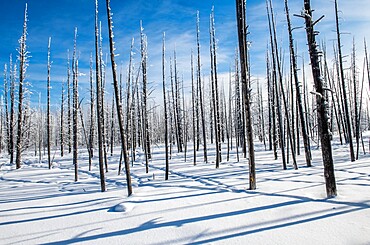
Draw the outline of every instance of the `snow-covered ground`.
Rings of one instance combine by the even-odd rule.
[[[336,198],[326,199],[322,165],[319,150],[313,150],[313,167],[309,168],[305,167],[303,151],[298,158],[299,170],[294,170],[290,164],[288,170],[282,170],[281,160],[274,161],[272,152],[267,152],[257,143],[256,151],[257,191],[248,191],[248,167],[245,158],[236,163],[235,148],[228,163],[224,154],[222,163],[219,169],[215,169],[214,152],[210,149],[209,163],[202,163],[202,149],[198,153],[198,164],[193,166],[191,145],[188,152],[187,161],[184,161],[184,154],[174,154],[170,164],[171,173],[168,181],[164,181],[164,156],[163,147],[152,147],[153,159],[150,163],[150,172],[146,175],[142,154],[131,168],[135,194],[127,198],[125,175],[117,176],[119,154],[118,150],[109,160],[109,172],[106,177],[108,192],[100,193],[100,183],[96,157],[92,172],[88,172],[86,151],[81,149],[79,156],[79,181],[75,183],[71,155],[61,158],[55,154],[53,169],[49,170],[46,161],[39,163],[36,157],[24,156],[25,162],[21,169],[15,170],[3,156],[0,160],[1,167],[0,180],[0,244],[208,244],[370,244],[370,155],[360,154],[360,160],[353,163],[349,161],[348,147],[333,144],[338,194]],[[367,149],[369,139],[367,135],[366,139]]]

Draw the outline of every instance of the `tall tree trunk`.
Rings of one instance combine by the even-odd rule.
[[[121,145],[124,157],[126,177],[127,186],[128,192],[129,197],[132,193],[132,186],[131,181],[130,170],[129,159],[126,146],[124,127],[123,123],[122,110],[122,106],[120,102],[119,93],[118,83],[116,69],[117,66],[115,61],[113,35],[112,17],[110,5],[110,0],[106,0],[107,13],[108,17],[109,40],[110,48],[110,53],[112,68],[113,82],[115,94],[118,122],[120,131],[121,141]]]
[[[318,127],[320,135],[321,142],[322,156],[324,167],[324,176],[326,184],[326,191],[328,197],[333,197],[337,195],[336,183],[335,178],[334,171],[334,167],[330,137],[326,104],[324,93],[323,83],[321,73],[319,61],[319,57],[317,48],[316,37],[316,33],[314,29],[314,25],[319,21],[313,21],[311,6],[310,0],[304,0],[304,15],[306,30],[312,71],[316,92],[317,115],[318,119]]]
[[[73,163],[75,171],[75,181],[78,181],[78,105],[78,60],[76,55],[77,49],[76,51],[77,33],[77,28],[75,28],[74,47],[72,63],[73,83],[73,116],[72,114],[73,120]]]
[[[64,81],[62,84],[61,102],[61,110],[60,127],[60,154],[62,158],[64,154],[64,105],[65,101],[64,94]]]
[[[150,141],[149,128],[148,116],[147,99],[147,94],[148,96],[147,89],[147,43],[146,36],[143,32],[142,21],[140,25],[141,29],[141,54],[143,81],[142,95],[143,99],[142,103],[143,105],[143,122],[144,126],[143,135],[144,142],[143,145],[146,151],[147,159],[151,159]],[[147,171],[148,173],[148,166],[146,166]]]
[[[345,82],[343,64],[341,47],[342,49],[341,43],[339,26],[338,7],[337,0],[335,0],[335,8],[336,24],[337,38],[338,50],[339,66],[340,76],[343,93],[343,98],[345,113],[345,117],[348,136],[349,145],[350,149],[350,157],[352,162],[355,161],[355,157],[353,144],[352,135],[351,120],[351,116],[349,112],[349,108],[347,99],[347,95]]]
[[[22,139],[23,133],[23,100],[24,96],[23,91],[23,87],[25,79],[25,75],[27,64],[27,51],[26,47],[27,31],[27,23],[28,19],[27,10],[27,4],[26,2],[24,16],[23,33],[20,39],[19,59],[20,63],[19,68],[19,78],[18,101],[18,121],[17,119],[18,126],[17,130],[16,149],[16,167],[18,170],[21,166],[21,156],[23,143]]]
[[[206,136],[205,119],[203,101],[202,85],[201,76],[201,63],[200,46],[200,42],[199,38],[200,33],[199,26],[199,11],[197,11],[197,19],[196,23],[197,31],[197,82],[199,94],[199,102],[201,118],[202,127],[203,141],[204,158],[204,162],[208,162],[207,157],[207,140]]]
[[[99,39],[98,16],[98,0],[96,0],[95,3],[95,55],[96,77],[96,92],[97,114],[97,126],[98,146],[99,168],[100,177],[101,185],[101,191],[104,192],[106,191],[105,180],[104,166],[103,151],[103,139],[102,135],[103,128],[102,121],[103,113],[101,93],[102,84],[100,59],[99,44]]]
[[[197,146],[196,148],[197,142],[198,141],[196,141],[198,137],[197,132],[197,128],[196,123],[198,115],[194,114],[197,113],[197,109],[195,108],[196,104],[195,100],[196,100],[197,95],[196,94],[196,90],[194,82],[194,64],[193,59],[194,61],[193,53],[193,49],[191,52],[191,72],[192,92],[192,126],[193,132],[192,130],[193,136],[193,162],[194,166],[196,165],[197,155],[196,157]]]
[[[237,23],[238,31],[239,49],[241,72],[241,77],[243,89],[243,95],[245,99],[245,109],[246,115],[245,119],[246,123],[246,131],[248,144],[249,160],[249,190],[256,190],[256,180],[255,161],[255,157],[253,137],[253,132],[251,111],[250,104],[251,104],[250,91],[250,83],[248,79],[248,70],[247,43],[247,34],[246,15],[246,11],[245,0],[236,0],[236,7]]]
[[[51,144],[50,140],[51,136],[51,128],[50,108],[50,72],[51,66],[50,55],[51,37],[49,37],[48,46],[48,52],[47,61],[48,59],[47,66],[47,144],[48,162],[48,166],[50,170],[51,168]]]
[[[177,141],[178,143],[178,151],[181,152],[183,151],[183,139],[181,111],[180,100],[181,102],[180,96],[180,92],[178,76],[177,71],[177,65],[176,50],[174,50],[174,80],[175,90],[174,105],[176,120],[177,135],[178,139]]]
[[[90,73],[89,77],[90,83],[90,119],[89,138],[88,144],[89,146],[89,171],[91,171],[92,164],[92,160],[94,153],[94,142],[95,126],[94,122],[95,118],[94,107],[94,102],[95,98],[94,96],[93,79],[93,58],[91,53],[90,60]]]
[[[68,153],[71,153],[72,151],[71,141],[72,131],[72,126],[71,103],[71,81],[70,77],[71,77],[70,65],[70,61],[69,50],[68,50],[67,69],[67,98],[68,110],[67,114],[68,128],[68,140],[67,138],[68,144]]]
[[[214,23],[214,7],[212,7],[212,9],[210,17],[210,42],[211,64],[211,73],[212,89],[214,112],[215,131],[216,147],[216,168],[219,168],[219,164],[222,160],[221,155],[221,129],[220,116],[219,93],[218,86],[217,69],[216,46],[215,30]]]
[[[163,85],[163,91],[164,111],[164,120],[165,126],[164,124],[165,130],[164,129],[165,148],[165,164],[166,168],[165,175],[165,180],[168,180],[169,176],[169,161],[168,142],[168,120],[167,109],[166,90],[166,85],[165,66],[165,33],[163,33],[163,38],[162,57],[162,75],[163,81],[162,79]]]
[[[303,104],[301,95],[300,86],[298,75],[298,71],[296,57],[294,47],[294,42],[292,33],[292,29],[290,19],[289,13],[288,0],[285,0],[285,7],[288,26],[289,38],[290,52],[292,64],[294,83],[295,81],[296,92],[296,96],[301,128],[304,146],[306,163],[307,167],[311,167],[311,155],[309,137],[306,127],[305,117],[304,115]]]

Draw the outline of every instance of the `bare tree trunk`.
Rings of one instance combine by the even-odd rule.
[[[314,26],[320,19],[316,21],[313,21],[310,0],[304,0],[304,9],[305,13],[304,16],[306,28],[307,38],[309,49],[310,58],[313,77],[314,82],[316,91],[317,114],[318,120],[318,126],[321,142],[322,155],[324,167],[324,176],[326,184],[326,191],[328,197],[333,197],[337,195],[336,183],[335,178],[334,171],[334,167],[328,122],[328,118],[326,110],[326,103],[324,95],[323,97],[324,91],[323,84],[320,67],[316,39],[316,33],[314,29]]]
[[[48,161],[48,165],[50,170],[51,168],[51,146],[50,137],[51,139],[50,125],[51,121],[50,116],[50,72],[51,66],[50,55],[51,37],[49,37],[48,48],[48,55],[47,74],[47,143]]]
[[[95,55],[96,77],[96,92],[97,114],[97,126],[98,130],[97,134],[98,138],[98,147],[99,165],[99,169],[101,185],[101,191],[104,192],[106,191],[105,180],[104,166],[103,151],[103,140],[102,136],[103,132],[102,123],[103,111],[101,97],[102,80],[101,75],[101,71],[100,60],[101,62],[99,51],[99,39],[98,16],[98,0],[96,0],[95,3]]]
[[[27,10],[27,3],[26,3],[24,15],[23,33],[20,39],[19,59],[20,61],[19,70],[19,74],[18,105],[18,121],[17,119],[18,125],[17,131],[16,150],[16,167],[18,170],[21,166],[21,156],[23,143],[22,139],[23,133],[23,100],[24,96],[23,91],[23,84],[25,79],[25,75],[27,64],[27,51],[26,47],[27,31],[27,23],[28,19]]]
[[[197,158],[196,153],[197,149],[196,144],[197,146],[197,141],[196,141],[198,137],[197,132],[197,128],[196,123],[198,115],[195,115],[196,112],[197,114],[196,104],[195,99],[196,101],[196,89],[194,83],[194,66],[193,59],[194,61],[193,53],[193,49],[191,52],[191,73],[192,91],[192,126],[193,132],[192,130],[193,136],[193,161],[194,167],[196,164],[196,160]]]
[[[71,116],[71,87],[70,89],[71,84],[70,75],[71,77],[70,64],[69,49],[68,51],[67,70],[67,97],[68,111],[67,115],[68,127],[68,153],[72,153],[71,138],[72,133],[71,128],[72,123],[70,122],[72,121]]]
[[[64,81],[62,84],[61,102],[61,110],[60,127],[60,154],[62,158],[64,154],[64,105],[65,101],[64,94]]]
[[[147,157],[149,159],[151,159],[150,141],[149,128],[148,118],[147,99],[147,44],[146,35],[143,34],[143,28],[141,23],[141,59],[142,63],[143,85],[142,92],[143,102],[142,100],[143,108],[143,125],[144,127],[143,134],[144,139],[143,146],[145,148]],[[148,173],[148,166],[146,166],[147,171]]]
[[[272,84],[274,95],[273,97],[275,106],[273,108],[277,115],[279,131],[280,146],[282,155],[283,169],[287,169],[286,163],[285,148],[284,138],[283,123],[281,113],[281,109],[279,95],[279,91],[277,83],[278,83],[277,78],[277,73],[276,71],[277,67],[276,62],[280,62],[279,61],[276,57],[276,53],[275,43],[273,37],[272,22],[270,19],[270,13],[268,3],[268,1],[266,0],[266,8],[269,24],[270,39],[272,64]],[[277,158],[277,151],[275,155],[275,161]],[[276,141],[274,142],[277,142],[277,138]]]
[[[164,124],[165,129],[164,131],[165,147],[165,164],[166,168],[165,175],[165,180],[168,180],[169,176],[169,161],[168,142],[168,121],[167,108],[166,91],[166,87],[165,64],[165,33],[163,33],[163,38],[162,57],[162,69],[163,87],[163,91],[164,111],[164,119],[165,125]]]
[[[73,163],[75,171],[75,181],[78,181],[78,60],[76,56],[76,52],[77,52],[76,48],[77,34],[77,28],[75,28],[74,47],[72,64],[73,82],[73,111],[72,115],[73,119]]]
[[[197,82],[199,94],[199,98],[201,117],[202,128],[203,138],[204,161],[204,162],[208,162],[207,157],[207,140],[206,136],[205,119],[204,113],[203,98],[202,88],[201,75],[201,69],[200,50],[200,43],[199,36],[200,32],[199,27],[199,11],[197,11],[197,55],[198,53],[197,60]]]
[[[95,118],[94,109],[94,104],[95,96],[94,98],[93,79],[93,60],[92,55],[91,53],[90,60],[90,73],[89,77],[90,81],[90,119],[89,138],[88,144],[89,146],[89,171],[91,171],[92,165],[92,160],[94,153],[94,142],[95,126],[94,122]]]
[[[349,145],[350,149],[350,157],[352,162],[355,161],[355,157],[353,145],[352,134],[351,121],[351,117],[349,112],[349,108],[347,99],[347,95],[344,74],[342,57],[342,53],[341,48],[342,48],[341,43],[339,26],[338,7],[337,0],[335,0],[335,5],[336,25],[337,36],[338,50],[339,66],[340,76],[343,94],[343,98],[345,113],[345,117],[348,136]]]
[[[119,93],[118,83],[117,79],[115,58],[114,53],[113,30],[112,21],[112,17],[110,5],[110,0],[106,0],[107,13],[108,17],[109,40],[110,46],[110,53],[112,68],[113,82],[115,94],[117,113],[120,132],[122,148],[123,153],[124,157],[126,177],[128,193],[129,197],[132,193],[132,189],[130,171],[129,159],[126,146],[125,135],[122,114],[122,106],[120,102]]]
[[[290,50],[291,58],[292,62],[293,76],[295,82],[296,90],[296,96],[298,108],[302,134],[305,152],[306,163],[307,167],[311,167],[311,155],[309,137],[306,127],[306,125],[302,101],[299,81],[298,76],[298,72],[296,57],[294,47],[292,31],[289,13],[288,1],[286,0],[285,1],[285,7],[288,26],[289,38]]]
[[[245,109],[246,115],[245,119],[246,123],[246,131],[248,144],[249,160],[249,190],[256,190],[256,179],[255,160],[252,120],[250,104],[251,103],[250,94],[250,84],[248,78],[248,70],[247,43],[247,37],[246,12],[245,0],[236,0],[236,6],[237,22],[238,32],[239,48],[241,71],[241,77],[243,89],[243,95],[245,99]]]
[[[7,68],[7,64],[5,64],[4,67],[4,95],[3,93],[4,98],[5,116],[4,121],[6,133],[5,138],[6,136],[5,141],[6,145],[8,154],[9,154],[9,140],[10,142],[9,135],[9,128],[10,130],[9,120],[8,101],[8,87]],[[12,68],[10,66],[10,73],[12,72]]]
[[[211,64],[211,77],[212,85],[213,83],[212,89],[214,112],[215,129],[216,149],[216,168],[219,168],[219,164],[222,160],[221,155],[221,131],[220,114],[219,95],[218,86],[217,69],[216,46],[215,30],[214,23],[214,9],[212,6],[212,9],[210,17],[210,42]]]
[[[174,103],[174,107],[176,119],[177,136],[178,138],[177,143],[178,141],[178,150],[179,152],[183,152],[183,142],[182,127],[181,108],[180,104],[181,98],[180,100],[180,95],[179,90],[180,92],[178,76],[177,71],[177,65],[176,50],[174,50],[174,76],[175,92]]]

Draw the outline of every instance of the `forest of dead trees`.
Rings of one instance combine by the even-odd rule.
[[[29,62],[29,52],[27,44],[27,4],[24,13],[23,33],[20,38],[17,56],[10,55],[8,63],[4,65],[4,75],[1,104],[0,151],[19,169],[22,165],[22,152],[31,152],[52,169],[54,154],[72,154],[76,182],[78,179],[79,149],[86,149],[89,157],[89,171],[92,167],[93,159],[97,159],[100,172],[101,190],[106,191],[104,174],[109,171],[110,164],[119,165],[119,175],[123,169],[127,181],[128,195],[132,193],[130,167],[136,159],[138,151],[143,151],[145,158],[145,170],[148,174],[153,145],[164,145],[165,153],[166,180],[168,179],[172,156],[179,153],[184,154],[185,159],[195,165],[200,162],[214,163],[216,168],[221,167],[220,163],[229,161],[231,151],[235,148],[237,161],[245,161],[249,166],[249,189],[256,189],[258,178],[255,173],[254,145],[257,140],[264,146],[264,150],[281,162],[283,169],[291,168],[298,169],[297,156],[304,155],[307,168],[311,166],[311,149],[317,146],[321,148],[328,198],[336,195],[334,168],[331,145],[334,137],[342,144],[348,145],[350,161],[356,161],[362,153],[369,151],[366,140],[362,136],[363,131],[370,130],[369,98],[370,80],[369,56],[365,39],[362,47],[356,47],[354,39],[352,48],[343,50],[338,14],[338,4],[335,0],[332,7],[336,17],[337,37],[332,48],[334,59],[329,59],[325,42],[319,43],[320,35],[317,25],[323,17],[313,16],[310,1],[304,0],[302,13],[294,15],[290,14],[287,0],[283,2],[286,15],[288,47],[281,47],[276,31],[276,23],[272,0],[266,0],[266,14],[269,28],[268,45],[266,49],[266,78],[252,79],[251,62],[248,37],[247,8],[244,0],[236,0],[236,30],[238,38],[234,57],[231,57],[228,81],[220,81],[218,74],[216,18],[212,7],[209,17],[209,30],[200,30],[199,22],[201,17],[197,11],[194,21],[194,47],[189,52],[190,71],[179,71],[175,49],[167,49],[166,44],[166,34],[162,36],[161,98],[150,100],[153,91],[147,75],[148,60],[150,56],[144,23],[140,23],[140,41],[132,40],[130,53],[126,55],[128,60],[128,67],[118,67],[116,59],[110,0],[106,0],[108,32],[110,68],[104,58],[102,27],[96,0],[95,15],[95,49],[91,50],[89,79],[90,83],[89,99],[79,98],[79,54],[78,29],[74,29],[74,46],[66,52],[66,77],[60,97],[60,106],[58,110],[51,111],[50,98],[53,43],[50,37],[48,43],[47,64],[45,68],[47,98],[38,97],[39,104],[31,103],[31,96],[38,96],[29,92],[26,73]],[[301,18],[307,40],[305,50],[297,50],[290,18]],[[205,61],[200,44],[200,35],[209,37],[209,58]],[[108,162],[108,156],[121,152],[119,162]],[[283,62],[282,48],[289,50],[289,60]],[[298,53],[307,53],[309,60],[298,61]],[[190,73],[191,81],[183,80],[180,73]],[[106,92],[106,87],[113,83],[113,95]],[[202,70],[202,63],[210,63],[210,70]],[[357,49],[364,49],[364,57],[357,56]],[[134,46],[139,46],[140,54],[134,54]],[[112,69],[112,77],[107,76],[107,69]],[[345,57],[344,52],[350,52],[351,56]],[[40,105],[47,102],[46,110]],[[185,92],[185,88],[190,89],[191,93]]]

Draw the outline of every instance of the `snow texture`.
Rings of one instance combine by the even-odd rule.
[[[170,176],[168,181],[164,181],[164,146],[153,146],[152,158],[149,174],[145,174],[144,156],[140,152],[131,169],[134,187],[134,195],[127,197],[125,176],[117,176],[117,170],[120,150],[116,149],[114,156],[109,157],[109,172],[105,174],[108,192],[101,193],[97,158],[94,158],[92,172],[88,171],[88,156],[85,150],[79,150],[79,181],[75,183],[71,154],[61,158],[56,156],[53,163],[53,168],[49,171],[46,159],[40,163],[31,154],[23,156],[24,162],[21,169],[17,170],[7,163],[8,159],[4,155],[0,155],[0,244],[249,244],[370,244],[370,157],[361,153],[360,160],[353,163],[349,160],[348,147],[333,143],[335,170],[339,196],[328,200],[326,196],[320,150],[313,146],[313,167],[305,168],[304,155],[297,157],[299,170],[294,170],[290,163],[288,170],[282,170],[281,160],[274,161],[272,152],[266,152],[261,144],[256,141],[257,191],[247,191],[248,179],[248,168],[247,161],[241,157],[242,161],[237,162],[234,148],[229,162],[222,162],[219,169],[215,169],[215,162],[192,164],[192,145],[188,147],[187,163],[182,152],[173,154],[170,163]],[[210,161],[214,161],[215,151],[214,146],[208,150]],[[367,146],[369,141],[369,134],[364,138]],[[202,151],[198,151],[198,159],[202,159]]]

